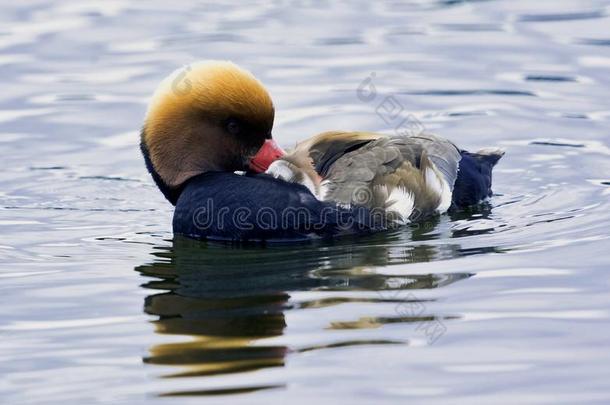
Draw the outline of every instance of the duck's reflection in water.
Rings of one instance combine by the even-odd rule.
[[[266,345],[258,340],[282,335],[286,327],[285,311],[298,309],[331,306],[349,302],[390,303],[419,302],[414,296],[405,294],[403,290],[436,288],[469,277],[469,273],[388,275],[380,274],[373,268],[403,263],[428,261],[468,255],[456,244],[424,245],[413,241],[426,240],[425,231],[414,230],[407,235],[397,234],[372,237],[358,242],[344,241],[321,245],[229,247],[176,238],[171,247],[156,247],[154,262],[135,268],[139,273],[156,278],[142,286],[147,289],[165,291],[149,295],[145,301],[145,313],[159,317],[154,322],[156,333],[189,336],[189,341],[154,345],[144,361],[151,364],[179,366],[178,371],[165,377],[207,376],[283,366],[287,353],[309,351],[320,348],[362,344],[398,343],[390,340],[355,340],[335,342],[329,345],[291,348],[281,345]],[[387,323],[432,321],[435,315],[420,316],[396,313],[395,317],[365,317],[343,322],[339,320],[328,325],[328,329],[357,329],[378,327]],[[327,291],[318,298],[296,301],[290,299],[290,294],[303,291]],[[163,395],[206,395],[233,392],[224,389],[218,391],[174,392]],[[351,291],[369,291],[363,294],[344,294]],[[252,391],[271,387],[251,387]],[[244,388],[239,388],[234,392],[243,392]],[[327,292],[337,292],[335,297]]]

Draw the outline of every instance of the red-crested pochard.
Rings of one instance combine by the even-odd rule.
[[[252,74],[230,62],[209,61],[195,63],[174,72],[162,81],[152,97],[141,134],[141,148],[147,167],[160,190],[175,207],[173,222],[174,233],[200,239],[251,241],[291,241],[379,231],[455,207],[460,208],[474,204],[491,195],[491,170],[503,154],[496,149],[471,153],[461,150],[447,140],[428,134],[413,136],[391,136],[362,132],[325,132],[301,143],[288,155],[272,139],[274,108],[271,98],[264,87]]]

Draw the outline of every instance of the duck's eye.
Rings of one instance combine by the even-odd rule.
[[[227,131],[232,135],[236,135],[240,134],[241,130],[241,126],[240,125],[237,121],[232,119],[227,122],[226,127]]]

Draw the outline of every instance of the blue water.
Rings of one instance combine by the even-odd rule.
[[[406,402],[599,403],[610,401],[610,240],[610,0],[484,1],[414,0],[403,2],[278,1],[243,4],[41,0],[0,5],[0,297],[0,402],[9,404],[52,403],[261,403],[402,403]],[[267,85],[277,107],[274,136],[285,147],[325,129],[355,129],[393,133],[396,124],[383,115],[389,99],[411,121],[468,149],[500,145],[507,153],[495,170],[493,199],[470,212],[444,216],[388,234],[334,243],[265,248],[234,248],[171,238],[171,207],[151,181],[138,150],[138,133],[150,94],[164,75],[194,59],[230,59],[249,69]],[[377,98],[364,102],[355,92],[365,79],[372,78]]]

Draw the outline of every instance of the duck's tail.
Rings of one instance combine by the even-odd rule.
[[[485,148],[474,153],[462,150],[460,152],[462,157],[459,163],[459,169],[452,196],[452,206],[455,208],[463,208],[475,204],[492,195],[492,169],[498,162],[505,152],[498,148]]]

